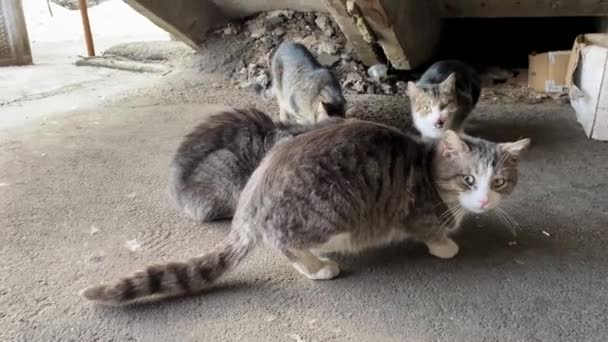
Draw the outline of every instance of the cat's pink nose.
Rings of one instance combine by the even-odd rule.
[[[440,118],[436,121],[435,126],[437,128],[443,128],[443,127],[445,124],[445,120]]]
[[[480,200],[479,199],[479,204],[481,208],[486,208],[489,203],[489,199],[488,198],[484,198]]]

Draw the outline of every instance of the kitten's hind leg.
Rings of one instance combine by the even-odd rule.
[[[458,244],[453,240],[445,236],[438,240],[428,241],[426,243],[430,254],[439,258],[446,259],[452,258],[458,254],[459,248]]]
[[[283,251],[284,253],[298,271],[310,279],[317,280],[328,280],[337,276],[340,271],[339,265],[335,262],[326,258],[320,258],[308,250],[303,250],[289,249]]]

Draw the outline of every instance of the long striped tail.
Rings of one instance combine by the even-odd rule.
[[[138,271],[131,275],[114,282],[84,289],[80,294],[88,300],[104,304],[118,304],[127,303],[137,299],[153,296],[170,296],[194,293],[209,287],[214,284],[217,279],[229,270],[238,265],[255,244],[252,237],[233,230],[220,246],[208,253],[191,259],[185,262],[174,262],[165,264],[148,266],[145,270]]]

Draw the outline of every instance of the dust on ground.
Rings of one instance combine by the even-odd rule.
[[[202,57],[168,53],[165,46],[151,47],[132,56],[142,62],[167,63],[174,71],[165,75],[134,74],[145,78],[94,104],[71,109],[67,100],[53,103],[59,113],[48,119],[36,118],[0,133],[0,259],[0,340],[15,341],[198,341],[202,340],[291,341],[460,341],[585,340],[606,337],[608,270],[606,222],[606,171],[608,144],[587,139],[568,105],[550,100],[537,103],[482,98],[465,129],[472,134],[501,142],[531,136],[534,145],[522,161],[518,187],[503,207],[519,223],[518,243],[513,246],[511,233],[494,215],[469,216],[455,238],[461,246],[460,256],[448,261],[430,257],[424,247],[409,243],[338,259],[344,271],[340,278],[327,282],[312,282],[298,274],[280,255],[262,247],[253,252],[246,262],[220,282],[217,287],[200,295],[138,306],[111,308],[92,305],[77,296],[80,289],[139,269],[152,262],[182,260],[210,249],[226,235],[230,222],[199,225],[180,215],[170,204],[165,191],[169,163],[182,136],[220,106],[254,106],[273,114],[277,109],[274,101],[264,101],[233,81],[239,57],[222,57],[215,49],[222,46],[219,41],[204,48]],[[362,94],[351,88],[346,96],[362,117],[398,126],[407,124],[409,107],[404,95]],[[109,76],[108,88],[125,81],[126,71]],[[24,114],[32,110],[32,100],[18,102]],[[129,46],[123,46],[113,52],[128,55]]]

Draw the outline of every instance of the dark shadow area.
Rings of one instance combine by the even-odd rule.
[[[535,17],[533,18],[480,18],[448,19],[444,20],[442,30],[437,59],[454,58],[464,60],[476,66],[496,65],[507,68],[528,68],[528,55],[534,52],[540,53],[550,51],[567,50],[571,49],[576,36],[583,33],[592,33],[600,31],[600,19],[592,17]]]

